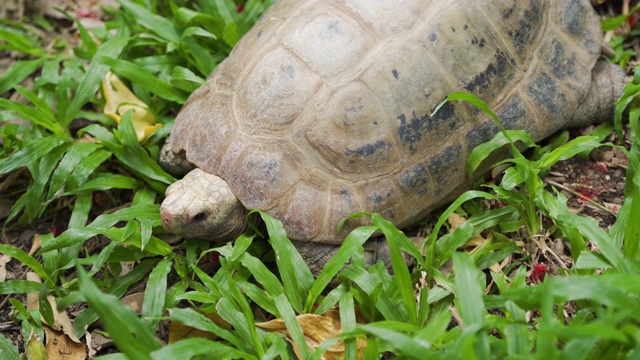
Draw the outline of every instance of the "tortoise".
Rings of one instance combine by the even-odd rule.
[[[564,128],[584,126],[610,117],[626,80],[621,68],[599,60],[603,34],[590,0],[460,0],[449,2],[422,0],[323,0],[307,1],[277,0],[210,76],[206,84],[193,93],[178,115],[164,150],[166,166],[184,158],[196,168],[168,188],[160,213],[165,230],[190,237],[229,241],[245,230],[247,211],[258,208],[279,219],[307,262],[320,270],[352,228],[362,225],[366,219],[349,219],[341,232],[336,231],[339,221],[356,212],[378,213],[402,229],[424,218],[435,208],[451,201],[473,183],[465,174],[466,157],[478,145],[491,139],[499,130],[493,119],[464,102],[447,103],[433,116],[433,110],[451,91],[469,91],[488,103],[508,129],[528,130],[536,142]],[[370,245],[367,262],[389,259],[384,240]]]

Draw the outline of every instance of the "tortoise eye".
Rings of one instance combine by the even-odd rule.
[[[206,214],[203,212],[197,214],[193,217],[193,221],[196,222],[200,222],[206,219]]]

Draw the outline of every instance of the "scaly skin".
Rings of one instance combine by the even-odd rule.
[[[191,238],[203,238],[213,240],[233,240],[246,229],[246,219],[247,211],[231,191],[227,183],[220,177],[209,174],[199,169],[194,169],[182,179],[169,186],[166,191],[166,198],[163,202],[160,210],[162,222],[165,229],[170,232]]]

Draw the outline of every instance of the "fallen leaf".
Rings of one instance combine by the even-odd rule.
[[[142,292],[137,292],[139,293],[135,293],[122,297],[120,301],[126,305],[133,310],[135,314],[140,315],[142,311],[142,307],[144,299],[144,293]]]
[[[476,248],[481,246],[490,240],[483,237],[479,234],[476,234],[467,240],[463,247],[470,248]],[[468,220],[455,213],[452,213],[447,219],[451,227],[451,233]]]
[[[41,247],[41,239],[40,234],[38,234],[36,233],[33,237],[32,245],[28,254],[33,256]]]
[[[130,110],[132,110],[132,121],[139,140],[141,141],[152,132],[163,125],[157,123],[155,116],[148,110],[148,106],[134,95],[126,86],[115,74],[108,72],[102,82],[102,87],[106,102],[104,109],[104,113],[120,124],[120,117]]]
[[[214,334],[210,332],[199,330],[175,321],[172,321],[169,327],[169,332],[168,343],[171,344],[180,340],[190,338],[203,338],[211,340],[215,340],[219,338]],[[201,314],[213,321],[217,325],[226,329],[231,329],[231,325],[214,312],[210,314],[201,312]]]
[[[621,207],[621,205],[605,202],[604,201],[604,206],[608,209],[612,211],[613,213],[617,215]]]
[[[342,330],[338,311],[330,311],[324,316],[313,314],[303,314],[296,317],[301,327],[305,337],[306,343],[314,350],[325,341],[340,335]],[[256,325],[266,331],[280,333],[285,335],[287,340],[292,344],[295,352],[301,359],[301,355],[297,346],[293,341],[290,336],[283,320],[279,319],[275,319],[268,322],[256,323]],[[326,351],[321,359],[330,360],[344,358],[344,341],[339,341]],[[358,338],[356,344],[358,351],[358,359],[362,358],[366,349],[367,343],[365,340]]]
[[[95,355],[96,352],[109,347],[113,346],[114,344],[113,340],[106,336],[95,330],[91,333],[86,332],[88,346],[90,343],[89,351]]]
[[[27,293],[26,298],[27,298],[26,303],[26,307],[28,311],[39,309],[39,292],[33,292],[31,293]],[[34,272],[27,272],[25,276],[26,280],[41,283],[41,278]]]
[[[4,282],[6,280],[7,274],[6,264],[13,258],[8,255],[4,254],[0,255],[0,282]]]
[[[48,295],[47,298],[53,310],[54,316],[54,325],[51,327],[57,331],[62,331],[66,335],[73,341],[77,343],[82,344],[82,343],[77,336],[74,331],[73,326],[70,319],[67,314],[66,311],[60,312],[57,309],[57,303],[55,299],[52,295]]]
[[[135,267],[136,263],[134,262],[120,262],[121,267],[121,271],[119,276],[122,277],[126,275],[132,271]]]
[[[44,345],[42,341],[37,334],[32,331],[27,341],[25,348],[26,352],[26,356],[28,360],[47,360],[47,352]]]
[[[48,294],[47,298],[53,311],[54,319],[54,323],[50,326],[57,331],[61,331],[69,337],[74,342],[82,344],[78,337],[76,335],[70,319],[65,311],[59,312],[57,309],[57,303],[55,297]],[[35,309],[39,309],[39,293],[37,292],[27,293],[26,309],[30,311]],[[40,276],[33,272],[27,272],[26,279],[30,281],[41,282]]]
[[[49,360],[83,360],[87,358],[87,351],[86,346],[82,343],[76,342],[71,339],[64,333],[52,329],[48,326],[44,325],[43,328],[46,334],[46,351]]]

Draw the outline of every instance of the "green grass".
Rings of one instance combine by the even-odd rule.
[[[639,117],[640,69],[618,103],[615,122],[601,127],[592,135],[569,139],[565,136],[545,147],[537,146],[524,131],[504,131],[472,152],[466,168],[469,175],[497,148],[510,147],[513,155],[499,185],[485,186],[467,192],[440,213],[435,226],[420,249],[392,224],[376,214],[355,214],[370,217],[370,225],[355,229],[316,280],[276,219],[258,211],[268,229],[268,244],[254,232],[245,233],[233,243],[214,248],[206,241],[188,240],[175,248],[162,241],[158,202],[166,187],[175,180],[156,164],[160,143],[170,132],[172,119],[190,93],[199,86],[269,4],[249,0],[240,14],[231,0],[177,2],[170,0],[151,3],[124,1],[103,30],[87,31],[78,23],[82,44],[72,49],[65,38],[57,38],[53,47],[42,46],[46,33],[36,25],[0,19],[0,48],[27,55],[0,77],[0,93],[19,92],[28,104],[0,98],[0,121],[20,117],[33,123],[28,126],[7,123],[0,128],[5,143],[0,150],[0,175],[24,170],[29,173],[3,228],[10,231],[56,212],[56,206],[67,206],[66,230],[57,236],[44,233],[40,250],[34,257],[13,246],[0,243],[0,253],[8,254],[38,275],[43,281],[11,280],[0,283],[0,294],[39,294],[39,309],[29,310],[13,297],[10,301],[25,340],[32,331],[43,336],[43,323],[52,324],[55,316],[46,295],[54,295],[61,310],[78,303],[89,305],[73,318],[73,331],[81,338],[86,328],[99,320],[120,351],[102,359],[127,359],[228,358],[258,359],[295,358],[294,349],[305,358],[318,359],[338,341],[344,341],[344,358],[378,358],[381,353],[416,359],[503,358],[534,358],[609,359],[637,357],[640,344],[640,261],[640,178]],[[553,164],[602,146],[603,133],[621,130],[625,108],[630,122],[631,150],[623,149],[629,157],[624,203],[612,228],[605,232],[594,220],[571,214],[561,192],[546,189],[542,180]],[[99,95],[101,82],[109,70],[120,76],[164,126],[140,143],[128,112],[118,124],[102,113],[105,98]],[[544,231],[571,243],[572,269],[535,285],[527,281],[526,271],[533,265],[509,237],[516,234],[529,238]],[[314,349],[307,345],[297,314],[324,314],[337,307],[343,332]],[[188,338],[163,347],[155,337],[160,321],[174,321],[214,335],[219,339]],[[365,269],[362,244],[377,231],[387,238],[391,254],[393,277],[381,263]],[[135,314],[119,300],[139,280],[146,283],[140,316]],[[293,347],[282,334],[268,332],[258,325],[265,317],[283,319]],[[120,210],[96,215],[95,193],[107,193]],[[467,101],[499,120],[484,103],[467,93],[453,93],[447,101]],[[486,234],[490,240],[470,253],[459,250],[472,236]],[[0,335],[0,352],[9,359],[19,359],[19,350],[6,338]],[[221,268],[211,275],[201,270],[197,264],[217,253]],[[467,216],[468,220],[452,232],[445,229],[447,217],[456,211]],[[94,254],[85,254],[86,241],[99,235],[110,242]],[[504,202],[504,206],[483,212],[476,203],[479,198]],[[501,272],[493,272],[489,267],[512,256],[520,257]],[[31,89],[18,85],[28,76],[36,76]],[[417,269],[408,269],[401,252],[413,258]],[[123,261],[136,262],[134,269],[123,276]],[[563,307],[573,306],[575,315],[567,319]],[[83,127],[72,126],[79,118],[91,121]],[[526,159],[520,152],[527,147],[532,155]],[[279,277],[268,267],[275,261]],[[216,313],[222,323],[204,315]],[[617,61],[628,61],[623,50]],[[328,287],[336,276],[339,286]],[[83,136],[100,141],[81,142]],[[368,345],[359,350],[357,339]],[[423,283],[417,294],[413,285]]]

